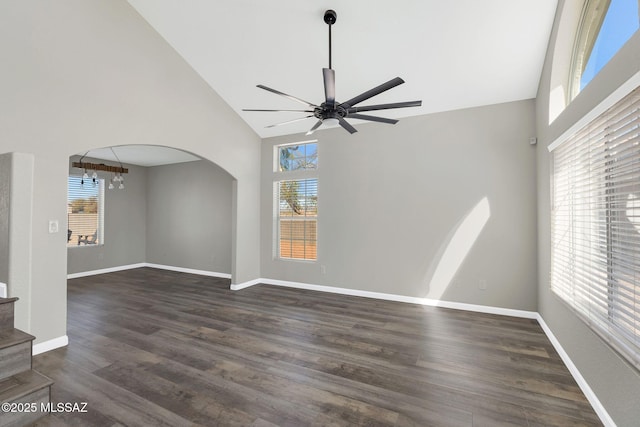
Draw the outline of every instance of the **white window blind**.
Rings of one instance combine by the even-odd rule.
[[[104,215],[104,179],[96,179],[95,181],[91,178],[83,178],[79,176],[68,176],[68,201],[67,205],[68,227],[68,231],[67,246],[81,246],[98,245],[104,243],[103,233]]]
[[[551,289],[572,307],[586,323],[636,366],[640,366],[640,89],[639,87],[553,150],[552,227],[552,252]]]
[[[286,180],[278,182],[278,229],[279,257],[284,258],[311,260],[317,260],[317,199],[318,179],[303,179],[301,180]]]

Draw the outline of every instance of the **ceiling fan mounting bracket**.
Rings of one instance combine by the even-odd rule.
[[[324,22],[330,26],[334,24],[336,24],[335,23],[337,19],[337,13],[333,10],[326,10],[324,16]]]

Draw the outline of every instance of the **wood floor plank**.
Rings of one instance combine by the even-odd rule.
[[[230,292],[228,280],[145,268],[68,280],[68,347],[35,356],[33,367],[56,381],[51,394],[54,402],[88,402],[88,414],[53,413],[38,422],[37,426],[235,425],[261,427],[322,425],[413,426],[600,426],[599,420],[537,322],[532,320],[263,285]]]

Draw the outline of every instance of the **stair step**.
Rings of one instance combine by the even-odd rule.
[[[0,298],[0,331],[12,329],[14,326],[14,304],[19,298]]]
[[[27,342],[34,341],[35,337],[16,328],[11,329],[6,331],[0,331],[0,350],[22,343]]]
[[[7,331],[0,331],[0,380],[7,378],[24,371],[31,369],[32,343],[35,337],[14,328]]]
[[[53,384],[53,380],[33,370],[29,370],[12,376],[0,382],[0,402],[9,402],[14,401]]]
[[[36,404],[28,408],[36,410],[31,412],[15,412],[3,413],[0,422],[0,426],[5,427],[24,426],[37,420],[48,413],[41,409],[48,409],[42,405],[50,402],[50,388],[53,383],[51,379],[33,370],[29,370],[15,375],[0,382],[0,402],[27,404]]]

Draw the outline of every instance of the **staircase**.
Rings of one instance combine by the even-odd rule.
[[[39,419],[48,413],[48,404],[50,400],[50,389],[53,381],[32,369],[32,343],[35,337],[14,328],[14,303],[19,298],[0,298],[0,404],[9,403],[15,403],[11,409],[20,411],[12,412],[6,412],[5,405],[0,410],[0,427],[16,427],[25,426]]]

